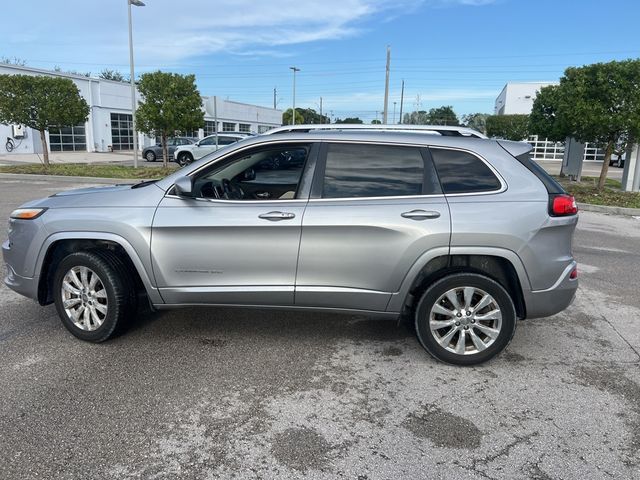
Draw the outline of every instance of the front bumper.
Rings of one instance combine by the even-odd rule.
[[[526,318],[539,318],[551,316],[560,312],[570,306],[574,299],[578,288],[578,279],[570,279],[571,272],[577,267],[577,263],[574,261],[565,269],[559,279],[551,288],[544,290],[524,292],[524,297],[526,308]]]
[[[7,264],[6,267],[7,272],[4,281],[5,285],[14,291],[24,296],[37,300],[38,296],[37,294],[38,290],[38,277],[29,278],[18,275],[11,266]],[[3,245],[3,251],[4,249],[4,243]]]

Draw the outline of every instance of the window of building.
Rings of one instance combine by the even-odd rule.
[[[483,161],[473,154],[463,151],[432,148],[431,152],[443,189],[446,194],[466,193],[473,193],[500,190],[501,186],[500,181],[487,165]]]
[[[266,132],[270,130],[275,127],[265,125],[259,125],[258,128],[258,133],[261,134]]]
[[[204,137],[215,134],[215,121],[205,121],[204,132]]]
[[[250,133],[251,129],[251,125],[250,124],[246,124],[240,123],[239,126],[239,132],[248,133]]]
[[[133,150],[133,135],[132,116],[131,114],[117,113],[110,113],[111,121],[112,150]]]
[[[180,132],[180,136],[197,139],[199,136],[199,132],[196,128],[196,130],[192,130],[188,131]]]
[[[425,171],[424,161],[418,148],[377,145],[329,144],[327,155],[322,198],[345,198],[418,195],[423,194],[423,183]]]
[[[223,122],[222,127],[222,131],[227,132],[237,131],[236,130],[236,124],[234,123],[227,122]]]
[[[49,127],[49,135],[50,151],[87,151],[85,125],[65,127]]]

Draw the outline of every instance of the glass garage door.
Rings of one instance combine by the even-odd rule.
[[[78,125],[80,126],[58,127],[49,127],[49,135],[50,151],[54,152],[63,151],[87,151],[85,125]]]
[[[133,150],[133,128],[132,123],[133,119],[131,114],[111,113],[111,123],[112,145],[113,150]]]

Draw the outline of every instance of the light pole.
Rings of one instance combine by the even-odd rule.
[[[132,122],[133,138],[134,160],[133,164],[134,168],[138,168],[138,141],[136,127],[136,91],[134,73],[134,58],[133,51],[132,28],[132,5],[140,7],[145,6],[145,3],[140,0],[127,0],[128,6],[128,19],[129,41],[130,67],[131,100],[132,104]]]
[[[290,67],[290,68],[293,72],[293,98],[292,119],[292,125],[295,125],[295,116],[296,110],[295,103],[296,81],[296,72],[300,72],[300,69],[294,66]]]
[[[393,124],[397,123],[396,122],[396,103],[398,103],[394,101],[393,104]]]

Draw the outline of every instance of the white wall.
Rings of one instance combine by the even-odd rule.
[[[494,114],[530,114],[532,109],[534,99],[541,88],[556,83],[550,82],[529,82],[525,83],[507,83],[496,99]]]

